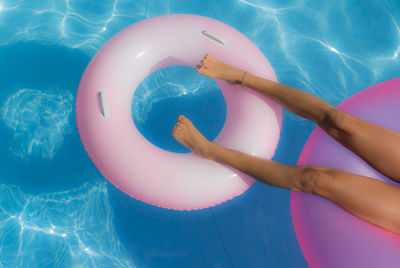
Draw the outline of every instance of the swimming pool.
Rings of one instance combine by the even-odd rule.
[[[79,138],[75,121],[74,105],[78,85],[83,71],[97,50],[113,35],[128,25],[146,18],[164,14],[187,13],[211,17],[238,29],[257,45],[272,64],[280,82],[314,94],[336,105],[353,94],[373,84],[400,76],[399,60],[400,46],[400,3],[393,1],[340,1],[261,1],[231,0],[217,1],[207,0],[133,1],[111,0],[107,1],[49,0],[44,1],[0,0],[0,82],[1,130],[0,223],[0,267],[308,267],[295,236],[290,214],[290,192],[257,182],[241,196],[212,208],[196,211],[173,211],[152,206],[127,196],[103,178],[85,152]],[[224,122],[224,103],[213,84],[188,70],[173,69],[169,72],[155,74],[142,84],[138,95],[133,99],[132,116],[136,124],[143,124],[143,132],[153,136],[147,138],[164,149],[185,152],[165,132],[172,126],[175,114],[184,111],[192,114],[211,138],[217,134]],[[306,140],[314,128],[313,124],[286,112],[280,141],[274,160],[287,164],[295,164]],[[168,83],[183,73],[185,78],[181,87],[171,87]],[[214,106],[208,110],[211,95]]]

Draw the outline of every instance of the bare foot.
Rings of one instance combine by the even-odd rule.
[[[232,84],[236,84],[240,83],[243,77],[245,72],[230,65],[224,63],[207,54],[201,61],[201,64],[196,66],[196,70],[200,73],[210,78],[214,78],[226,80],[228,82]]]
[[[195,153],[199,154],[206,158],[211,158],[211,149],[212,143],[205,138],[195,127],[189,119],[182,115],[180,115],[177,120],[178,120],[172,132],[173,137],[179,142],[186,147]]]

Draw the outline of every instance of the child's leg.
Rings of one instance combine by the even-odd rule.
[[[281,105],[288,110],[298,115],[313,121],[321,128],[337,141],[360,157],[374,168],[386,176],[400,183],[400,134],[390,130],[355,117],[345,113],[317,97],[302,91],[258,77],[221,62],[208,55],[201,61],[202,65],[197,66],[197,71],[211,78],[218,78],[236,82],[242,82],[242,84],[259,92]]]
[[[400,212],[399,208],[400,200],[400,188],[390,184],[365,177],[360,176],[336,169],[323,167],[293,166],[288,166],[269,160],[259,158],[236,151],[223,148],[207,140],[193,125],[190,120],[181,115],[172,133],[179,142],[201,156],[208,158],[233,167],[271,185],[296,191],[315,194],[330,200],[358,217],[396,233],[400,233]]]

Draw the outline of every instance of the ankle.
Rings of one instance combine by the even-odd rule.
[[[213,142],[209,141],[208,140],[208,144],[205,148],[203,154],[202,154],[204,158],[215,161],[217,156],[218,145]]]
[[[235,78],[235,80],[236,84],[243,85],[243,82],[245,78],[248,74],[249,73],[243,70],[237,69],[236,70],[235,74],[234,72]]]
[[[245,71],[238,69],[232,66],[231,65],[231,69],[226,71],[223,78],[225,80],[232,84],[241,84]]]
[[[243,75],[239,83],[241,86],[244,86],[244,80],[247,74],[247,71],[244,71]]]
[[[243,75],[243,79],[241,80],[240,85],[244,87],[249,87],[250,83],[251,85],[251,80],[255,78],[254,77],[251,73],[247,72],[246,71]]]

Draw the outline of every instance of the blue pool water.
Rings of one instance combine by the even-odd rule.
[[[190,13],[214,18],[239,30],[258,46],[271,63],[281,83],[309,92],[335,105],[357,92],[371,85],[400,76],[400,2],[396,0],[337,1],[253,0],[164,0],[0,0],[0,157],[0,267],[308,267],[297,242],[290,216],[290,192],[257,182],[241,196],[212,208],[189,212],[162,209],[131,198],[117,189],[101,175],[83,149],[75,122],[75,99],[81,75],[96,51],[113,35],[128,25],[153,16],[175,13]],[[214,82],[208,81],[192,72],[176,67],[142,83],[132,102],[132,117],[145,136],[155,144],[168,150],[186,152],[168,136],[177,113],[184,112],[193,116],[193,121],[211,138],[217,135],[225,119],[224,103]],[[305,142],[315,125],[285,111],[281,139],[273,160],[294,166]],[[170,86],[171,81],[181,86]]]
[[[216,82],[198,73],[194,68],[186,66],[171,66],[154,72],[144,79],[135,91],[132,103],[132,117],[136,126],[145,138],[160,148],[173,152],[186,153],[191,151],[176,141],[170,133],[180,114],[184,115],[192,120],[207,139],[214,140],[223,127],[225,122],[226,112],[226,106],[224,98]]]

